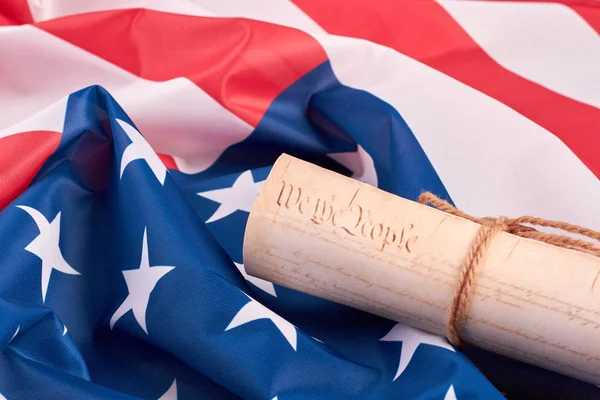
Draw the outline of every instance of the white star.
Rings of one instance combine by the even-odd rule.
[[[399,364],[397,372],[393,380],[395,380],[404,372],[418,347],[422,344],[437,346],[455,352],[454,348],[445,340],[441,337],[398,323],[379,341],[402,341],[402,345]]]
[[[457,398],[454,390],[453,385],[451,385],[448,390],[444,398],[444,400],[457,400]]]
[[[144,331],[148,334],[146,322],[146,313],[150,296],[159,280],[163,277],[175,267],[171,266],[154,266],[150,267],[148,253],[147,234],[145,228],[143,236],[143,245],[141,257],[140,268],[132,270],[126,270],[122,271],[126,282],[129,294],[112,316],[110,322],[110,328],[112,329],[117,321],[131,309],[136,320]]]
[[[226,327],[225,331],[232,329],[250,322],[262,319],[270,319],[272,323],[276,326],[283,335],[293,349],[296,350],[297,346],[297,334],[295,326],[290,323],[249,296],[251,301],[245,304],[234,317],[230,324]]]
[[[327,155],[353,172],[353,178],[371,185],[377,187],[378,181],[377,175],[372,157],[368,154],[362,146],[357,145],[357,152],[333,153]]]
[[[258,288],[275,297],[277,297],[274,286],[271,282],[255,277],[249,275],[245,270],[244,264],[241,264],[234,262],[235,265],[246,280],[251,283],[258,287]]]
[[[177,400],[177,383],[176,379],[175,379],[172,384],[169,388],[158,400]]]
[[[29,214],[36,224],[40,233],[37,237],[25,247],[25,250],[39,257],[42,261],[41,281],[42,297],[44,303],[50,279],[50,276],[53,269],[57,270],[66,274],[77,275],[81,275],[67,263],[62,255],[59,244],[60,236],[60,211],[50,223],[47,220],[38,210],[27,206],[16,206]]]
[[[278,400],[278,396],[275,396],[275,398],[274,396],[272,400]]]
[[[9,341],[7,342],[9,343],[13,341],[11,340],[15,340],[14,339],[18,334],[20,330],[20,325],[19,325]]]
[[[0,400],[7,400],[6,397],[4,397],[0,392]]]
[[[141,159],[145,160],[148,165],[159,182],[163,185],[166,179],[167,169],[155,152],[139,131],[123,120],[117,119],[116,120],[131,141],[122,154],[120,166],[120,177],[122,178],[125,168],[133,161]]]
[[[220,205],[213,215],[205,223],[214,222],[227,216],[238,210],[244,211],[249,213],[256,198],[260,191],[264,181],[254,182],[251,171],[249,170],[242,173],[234,182],[232,187],[212,190],[198,193],[198,195],[219,203]]]

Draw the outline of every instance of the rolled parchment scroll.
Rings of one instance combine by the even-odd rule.
[[[343,304],[444,336],[448,309],[464,258],[481,225],[399,197],[287,155],[282,155],[276,162],[253,207],[247,225],[244,244],[244,260],[246,271],[251,275],[322,298]],[[595,384],[600,383],[600,259],[590,255],[503,233],[495,236],[481,265],[468,318],[461,332],[462,340],[473,345]]]

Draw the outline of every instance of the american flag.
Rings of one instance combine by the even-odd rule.
[[[600,229],[600,48],[600,3],[596,0],[529,2],[447,0],[0,0],[0,399],[250,399],[254,400],[397,399],[598,399],[600,388],[475,348],[455,349],[443,338],[248,276],[242,254],[245,225],[253,203],[276,158],[285,152],[412,200],[427,189],[473,215],[534,215]]]

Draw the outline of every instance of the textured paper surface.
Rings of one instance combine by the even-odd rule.
[[[276,163],[254,205],[247,225],[244,247],[244,262],[248,273],[284,286],[350,306],[444,336],[447,311],[462,262],[479,228],[477,224],[402,198],[284,154]],[[468,343],[596,384],[600,383],[600,258],[502,233],[495,237],[482,264],[468,320],[462,331],[462,338]]]

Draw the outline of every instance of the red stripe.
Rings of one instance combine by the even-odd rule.
[[[360,0],[334,0],[326,1],[294,0],[299,7],[330,33],[366,39],[393,48],[438,70],[500,101],[555,134],[585,163],[596,176],[600,177],[600,110],[556,93],[521,77],[505,69],[490,58],[440,5],[431,0],[409,1],[394,1],[374,0],[367,2]]]
[[[591,26],[600,34],[600,3],[595,3],[597,4],[595,7],[582,5],[574,5],[570,7],[576,12]]]
[[[157,154],[159,158],[163,163],[167,169],[171,169],[178,170],[178,168],[174,159],[172,156],[164,154]]]
[[[91,52],[145,79],[163,81],[179,77],[187,77],[228,109],[250,124],[256,126],[274,99],[293,83],[327,59],[325,52],[315,39],[301,31],[276,25],[248,19],[193,17],[139,9],[131,9],[78,15],[39,23],[40,28]]]
[[[25,191],[46,160],[57,148],[60,142],[61,136],[61,132],[49,131],[29,131],[8,136],[0,139],[0,211],[4,208],[24,191]]]
[[[0,0],[0,26],[5,25],[16,25],[32,23],[33,19],[29,8],[27,0]]]
[[[575,11],[591,26],[600,34],[600,2],[597,2],[594,7],[587,5],[572,5],[571,8]]]

